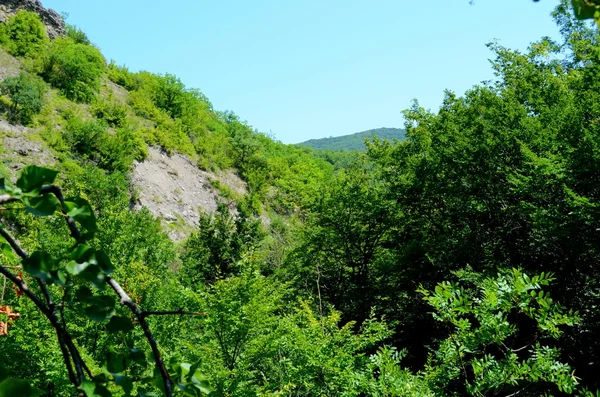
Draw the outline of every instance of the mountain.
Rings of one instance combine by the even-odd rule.
[[[374,135],[382,139],[391,140],[395,139],[402,140],[405,138],[405,130],[396,128],[379,128],[377,129],[370,130],[342,136],[317,139],[313,139],[297,144],[304,146],[308,146],[318,150],[358,151],[364,151],[366,148],[364,143],[365,139],[371,139]]]

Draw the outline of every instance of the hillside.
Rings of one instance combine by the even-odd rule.
[[[367,152],[312,149],[306,145],[285,145],[258,131],[229,111],[218,111],[199,89],[188,87],[175,75],[132,71],[107,59],[80,28],[66,24],[37,0],[0,0],[0,323],[0,397],[208,396],[212,397],[305,396],[392,397],[600,395],[600,229],[600,36],[575,19],[566,1],[555,13],[565,39],[562,45],[543,40],[521,53],[492,43],[497,79],[469,90],[463,97],[448,93],[438,113],[415,106],[404,112],[409,130],[403,143],[385,141],[405,134],[401,129],[381,129],[343,137],[345,149],[373,132],[385,140],[375,140]]]
[[[401,140],[405,139],[405,130],[396,128],[379,128],[362,132],[336,137],[313,139],[299,143],[298,145],[311,147],[317,150],[346,151],[362,151],[366,150],[365,143],[365,139],[371,139],[374,135],[383,140],[393,141],[394,139]]]

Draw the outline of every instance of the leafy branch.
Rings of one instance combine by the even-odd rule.
[[[53,184],[57,175],[56,171],[35,166],[28,166],[22,172],[14,186],[0,178],[0,190],[5,192],[0,198],[0,204],[22,202],[29,213],[38,216],[49,216],[57,212],[63,217],[76,244],[69,257],[70,261],[62,268],[46,251],[37,251],[29,255],[10,234],[0,224],[0,235],[5,241],[4,255],[16,254],[22,262],[23,270],[34,278],[39,288],[38,294],[23,280],[4,265],[0,263],[0,273],[26,295],[49,321],[56,333],[58,342],[71,383],[89,396],[110,394],[102,384],[106,377],[94,376],[85,363],[68,329],[64,317],[64,301],[59,306],[54,302],[48,286],[54,284],[66,289],[68,276],[93,284],[99,290],[108,285],[117,296],[121,305],[128,308],[137,320],[151,349],[154,364],[159,374],[159,383],[166,396],[172,396],[175,384],[181,390],[194,390],[196,394],[209,392],[206,384],[194,370],[185,379],[178,377],[179,381],[175,383],[162,357],[156,340],[147,321],[147,317],[153,315],[201,315],[205,313],[179,310],[159,312],[142,310],[114,278],[110,276],[113,268],[109,258],[100,250],[90,247],[85,243],[93,238],[97,229],[95,215],[88,202],[80,197],[66,199],[59,187]],[[114,316],[114,302],[95,295],[85,286],[77,291],[77,300],[85,305],[85,314],[93,320],[101,321],[110,320],[108,327],[120,331],[129,331],[134,328],[130,321],[123,317]],[[127,395],[131,395],[133,388],[132,380],[116,371],[108,371]],[[176,364],[171,366],[176,374],[180,370]]]

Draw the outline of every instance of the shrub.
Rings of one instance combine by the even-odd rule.
[[[0,27],[0,40],[10,53],[16,56],[28,56],[40,51],[49,40],[47,34],[45,27],[36,13],[22,10],[14,15],[6,24]]]
[[[98,120],[84,121],[77,117],[73,116],[68,121],[65,130],[65,139],[71,148],[72,151],[81,155],[87,159],[94,159],[98,154],[97,148],[98,149],[102,141],[106,139],[107,132],[105,127]]]
[[[93,110],[96,117],[105,121],[111,127],[124,127],[127,123],[127,110],[125,106],[121,104],[104,100],[97,100],[93,105]]]
[[[104,124],[98,120],[94,120],[84,121],[74,115],[68,122],[65,130],[64,137],[73,152],[77,153],[85,160],[89,160],[95,163],[101,168],[111,171],[128,171],[131,165],[134,160],[143,160],[147,155],[147,151],[146,146],[139,133],[127,127],[118,128],[114,133],[108,132]]]
[[[77,27],[73,25],[67,24],[65,28],[66,36],[70,38],[76,43],[86,45],[91,45],[91,43],[89,39],[85,33],[80,29]]]
[[[91,46],[77,43],[69,38],[60,38],[53,41],[45,58],[43,68],[43,77],[51,84],[62,91],[62,92],[68,99],[79,102],[89,102],[94,98],[100,87],[100,77],[105,70],[105,61],[99,50]]]
[[[37,77],[22,71],[17,77],[9,77],[0,83],[0,93],[7,95],[10,99],[10,103],[8,107],[8,117],[10,122],[18,122],[24,124],[28,124],[32,122],[32,117],[40,112],[43,102],[43,97],[45,89],[45,85],[43,81]]]
[[[109,170],[113,170],[128,171],[134,160],[144,160],[147,156],[147,148],[142,138],[133,129],[126,127],[116,129],[116,133],[107,133],[99,144],[98,151],[100,154],[98,162],[100,167]]]
[[[125,88],[130,91],[136,90],[140,88],[142,83],[142,79],[135,73],[130,72],[127,67],[123,66],[119,66],[112,61],[108,64],[108,78],[113,82]]]

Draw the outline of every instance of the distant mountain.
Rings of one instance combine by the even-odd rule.
[[[297,144],[304,146],[308,146],[318,150],[352,151],[364,151],[366,148],[364,142],[365,138],[371,138],[374,136],[391,141],[394,139],[403,140],[405,137],[405,130],[396,128],[380,128],[342,136],[317,139],[313,139]]]

